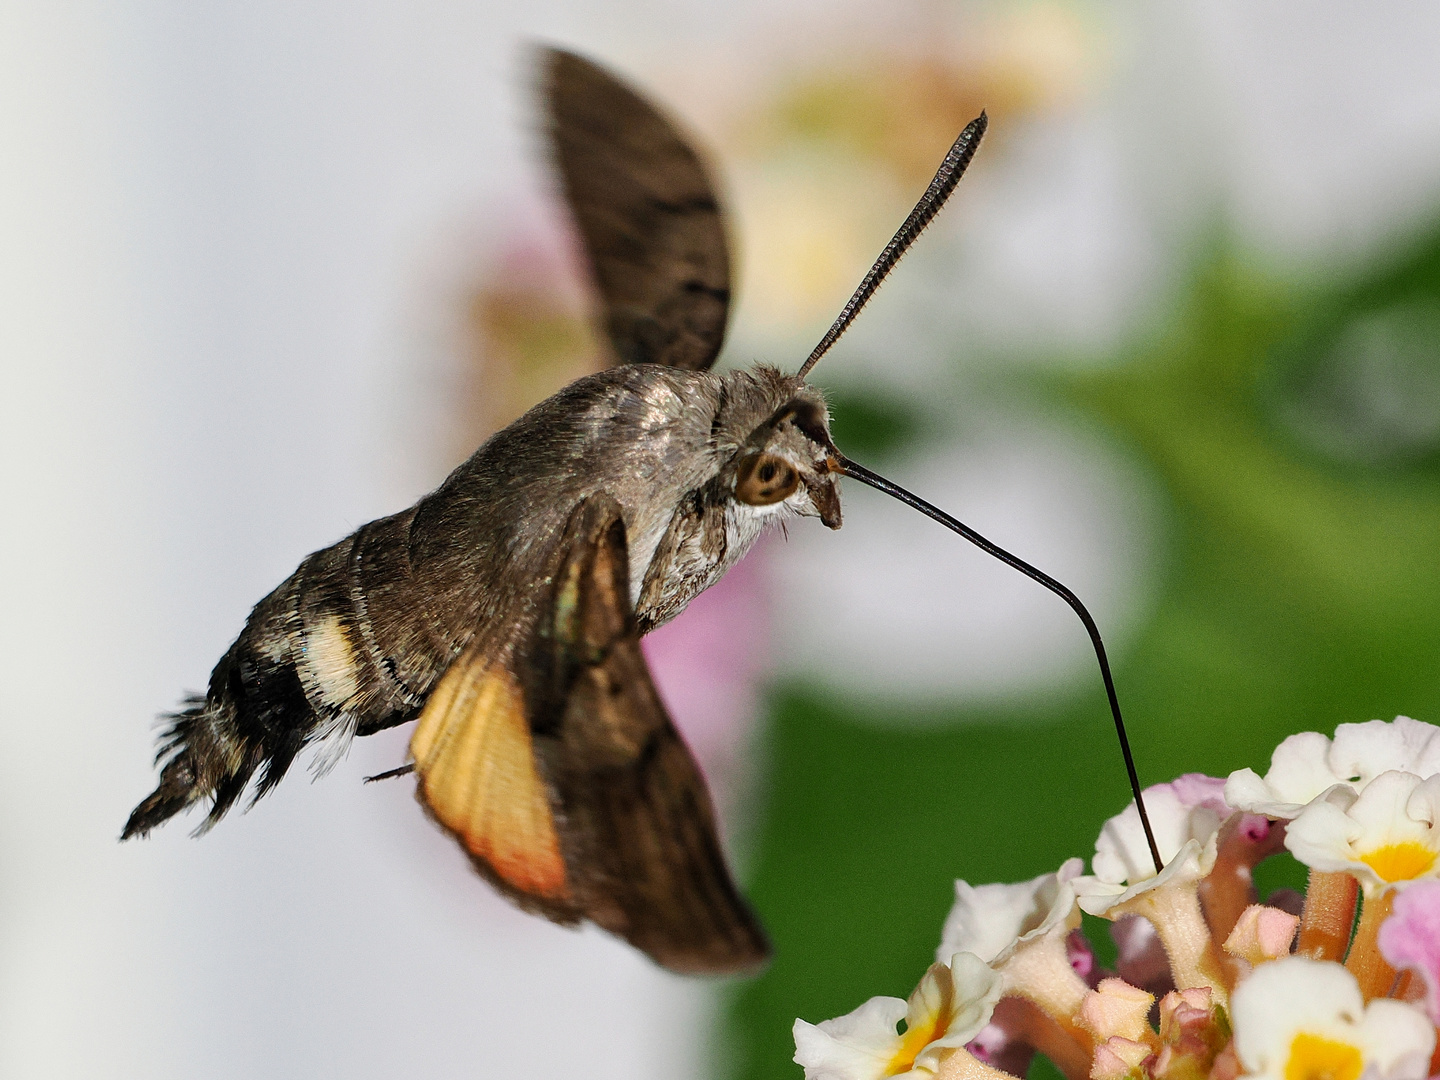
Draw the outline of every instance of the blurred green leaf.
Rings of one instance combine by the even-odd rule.
[[[916,405],[902,397],[883,391],[867,391],[844,386],[826,391],[831,418],[831,432],[836,445],[847,455],[861,461],[875,461],[895,454],[909,447],[922,433],[921,413]]]

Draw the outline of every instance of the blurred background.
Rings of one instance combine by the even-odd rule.
[[[360,778],[403,762],[408,728],[361,741],[323,783],[297,771],[260,805],[195,843],[177,821],[142,843],[115,843],[126,813],[152,786],[153,718],[204,682],[252,606],[309,552],[420,497],[495,429],[599,361],[568,226],[540,157],[527,42],[563,43],[623,71],[693,130],[721,176],[739,257],[726,364],[798,365],[901,219],[962,124],[986,106],[992,129],[954,201],[815,376],[833,397],[837,443],[1068,583],[1090,604],[1108,640],[1143,781],[1260,767],[1285,733],[1401,713],[1440,722],[1440,8],[1393,3],[1085,2],[583,0],[109,5],[11,0],[0,8],[0,414],[0,1075],[18,1077],[796,1077],[790,1022],[835,1017],[875,994],[907,995],[932,955],[956,879],[1019,881],[1090,852],[1101,822],[1129,799],[1097,673],[1080,625],[1057,599],[898,505],[850,485],[843,531],[792,524],[646,645],[663,692],[712,779],[736,862],[778,948],[761,979],[727,985],[674,978],[600,933],[565,931],[519,913],[491,893],[414,804],[410,779],[363,787]]]

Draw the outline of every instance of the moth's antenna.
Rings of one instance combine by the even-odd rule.
[[[948,514],[877,474],[837,454],[829,463],[830,470],[856,479],[897,499],[951,529],[984,551],[1043,585],[1066,601],[1077,613],[1090,636],[1099,664],[1127,772],[1143,829],[1157,874],[1163,870],[1163,864],[1147,813],[1105,649],[1097,626],[1085,606],[1071,590],[1053,578],[992,542]]]
[[[978,117],[965,127],[950,149],[926,191],[900,228],[882,252],[824,336],[798,371],[801,380],[842,335],[888,274],[940,210],[958,183],[975,153],[988,125],[987,115],[983,110]]]

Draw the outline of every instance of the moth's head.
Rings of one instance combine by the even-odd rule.
[[[744,374],[755,380],[741,390],[742,401],[732,401],[737,408],[729,419],[741,429],[734,431],[738,445],[720,479],[729,487],[736,502],[764,512],[788,512],[817,517],[829,528],[840,528],[842,518],[837,476],[831,468],[839,456],[829,434],[827,407],[819,391],[795,378],[764,369]],[[760,390],[756,400],[744,401],[744,389]]]

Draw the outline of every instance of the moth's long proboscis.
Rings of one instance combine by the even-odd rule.
[[[997,545],[950,515],[879,475],[843,457],[831,462],[832,470],[862,482],[897,499],[949,528],[987,553],[1043,585],[1066,601],[1078,615],[1090,636],[1100,668],[1128,776],[1144,832],[1157,875],[1163,870],[1163,864],[1148,816],[1103,642],[1097,626],[1087,609],[1073,591],[1047,574]]]
[[[798,377],[803,379],[819,360],[842,335],[894,267],[943,206],[965,172],[978,147],[988,125],[987,114],[983,111],[958,136],[922,197],[873,265],[824,336],[798,371]]]

